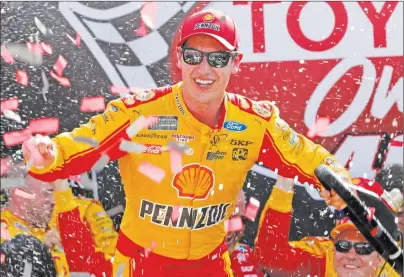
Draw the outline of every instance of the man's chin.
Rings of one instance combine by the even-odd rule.
[[[341,266],[336,270],[337,274],[338,277],[365,277],[360,273],[359,268],[353,268],[355,267],[350,268],[350,267]]]

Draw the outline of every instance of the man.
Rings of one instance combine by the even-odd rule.
[[[223,13],[211,9],[192,14],[183,24],[181,30],[181,39],[177,46],[178,66],[182,71],[182,81],[170,87],[147,90],[110,102],[104,114],[95,116],[86,124],[69,133],[64,133],[53,138],[37,136],[30,141],[45,160],[29,172],[37,178],[50,181],[86,172],[99,160],[119,160],[120,171],[126,195],[126,206],[120,230],[114,262],[114,271],[127,276],[216,276],[231,276],[229,255],[224,242],[225,233],[223,221],[227,219],[234,209],[234,203],[249,170],[257,162],[291,178],[298,177],[300,181],[319,186],[313,170],[320,164],[327,164],[335,171],[343,175],[349,175],[325,149],[293,131],[279,116],[279,111],[273,104],[261,103],[226,91],[230,76],[237,72],[242,58],[237,31],[233,20]],[[171,140],[187,145],[180,170],[176,170],[178,163],[170,163],[170,159],[180,146],[170,145],[170,154],[164,150]],[[83,138],[98,141],[98,147],[76,142]],[[136,153],[136,145],[129,142],[144,145],[143,153]],[[149,116],[158,120],[148,126]],[[25,153],[26,161],[30,160],[30,155]]]
[[[232,232],[228,232],[226,236],[226,243],[228,250],[230,254],[231,262],[231,266],[234,276],[235,277],[265,277],[262,271],[259,267],[252,250],[247,244],[239,243],[242,237],[244,232],[244,224],[242,229],[237,231]],[[246,220],[243,216],[246,210],[245,205],[245,196],[244,191],[241,190],[238,195],[235,207],[235,211],[234,216],[239,216]]]
[[[26,187],[22,188],[15,188],[12,192],[8,208],[1,211],[2,231],[2,244],[12,240],[20,235],[34,237],[48,246],[51,252],[58,276],[70,276],[70,272],[87,272],[97,277],[107,276],[111,275],[112,269],[111,262],[103,255],[105,254],[96,248],[91,231],[86,227],[87,221],[85,215],[74,200],[71,193],[68,188],[67,182],[59,180],[51,184],[39,181],[27,175],[26,180]],[[52,216],[52,212],[54,212],[55,220],[51,220]]]
[[[339,277],[377,277],[382,269],[381,276],[399,276],[383,259],[372,247],[365,238],[347,218],[343,217],[337,221],[337,225],[331,232],[331,240],[327,237],[307,237],[300,241],[288,242],[291,216],[292,214],[293,181],[279,177],[263,212],[260,221],[260,227],[255,246],[255,254],[258,261],[272,277],[289,275],[298,276]],[[377,207],[375,214],[380,219],[389,218],[389,214],[385,213],[380,217]],[[330,204],[338,206],[339,199],[329,198]],[[390,219],[395,222],[391,214]],[[356,184],[362,186],[360,182]],[[382,205],[380,201],[376,200]]]

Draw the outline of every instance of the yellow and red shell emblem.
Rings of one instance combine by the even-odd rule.
[[[206,22],[212,22],[214,20],[214,16],[210,13],[209,13],[207,14],[203,17],[203,20]]]
[[[179,197],[188,198],[197,200],[201,200],[206,199],[213,187],[215,181],[213,171],[209,168],[205,166],[198,164],[189,164],[184,166],[181,172],[179,172],[173,177],[172,186],[177,189]]]
[[[272,114],[272,109],[268,102],[269,101],[261,101],[259,102],[253,102],[253,104],[252,108],[256,114],[264,118],[270,118]]]

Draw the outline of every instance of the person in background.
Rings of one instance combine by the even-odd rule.
[[[260,218],[259,230],[255,244],[255,255],[258,261],[272,277],[289,275],[298,276],[341,277],[368,277],[385,276],[401,276],[391,268],[357,229],[353,223],[346,217],[339,215],[336,226],[331,232],[331,238],[325,237],[306,237],[299,241],[289,242],[289,232],[292,218],[293,180],[279,177]],[[337,207],[341,207],[340,199],[330,197],[327,204]],[[390,213],[378,217],[384,225],[387,218],[394,222],[394,216]],[[376,199],[381,205],[387,209],[380,201]],[[374,214],[378,216],[378,209]],[[389,230],[392,234],[395,230]]]
[[[264,277],[264,273],[259,267],[252,250],[247,244],[240,243],[241,238],[242,239],[244,231],[244,221],[242,230],[232,232],[228,232],[226,236],[226,244],[230,253],[231,265],[234,277]],[[245,195],[243,190],[241,190],[238,195],[233,216],[240,216],[245,220],[244,216],[246,208],[246,202]]]

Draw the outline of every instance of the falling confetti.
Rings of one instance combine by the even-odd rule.
[[[155,27],[156,18],[157,4],[155,1],[151,1],[149,2],[145,2],[142,7],[140,12],[141,16],[141,19],[144,23],[147,26],[151,29],[154,29]],[[146,31],[147,33],[147,28]]]
[[[174,148],[170,148],[170,162],[171,172],[174,174],[178,173],[182,171],[182,152],[181,152]]]
[[[143,116],[139,116],[135,122],[134,122],[127,128],[126,132],[129,138],[131,138],[138,133],[141,129],[149,127],[149,126],[154,124],[158,118],[150,116],[146,118]]]
[[[67,37],[71,40],[73,44],[79,47],[81,43],[81,39],[79,34],[77,33],[76,32],[76,37],[75,39],[68,34],[66,32]]]
[[[115,277],[124,277],[123,275],[125,267],[125,264],[123,263],[119,265],[116,273]]]
[[[46,36],[51,35],[53,34],[51,30],[46,27],[36,16],[34,19],[35,24],[41,33]]]
[[[173,149],[172,148],[182,153],[185,153],[191,149],[189,146],[183,144],[179,144],[175,142],[171,141],[168,144],[169,149]]]
[[[150,178],[152,180],[158,183],[161,183],[165,176],[165,171],[162,169],[154,165],[147,162],[142,162],[139,166],[138,171]]]
[[[112,217],[124,211],[124,209],[122,205],[119,205],[115,207],[110,209],[107,212],[106,210],[106,214],[110,217]]]
[[[40,43],[40,44],[43,51],[43,52],[48,54],[51,55],[53,54],[52,48],[51,48],[50,44],[43,42]]]
[[[107,154],[103,154],[100,158],[93,166],[91,170],[92,171],[97,173],[99,172],[109,163],[110,159],[108,155]]]
[[[48,117],[50,118],[39,118],[31,120],[28,127],[32,134],[41,134],[46,135],[58,133],[60,122],[58,118],[52,117]]]
[[[25,86],[29,85],[28,84],[28,75],[25,71],[21,70],[17,70],[16,73],[16,82]]]
[[[119,149],[122,151],[131,153],[133,152],[139,154],[143,152],[144,150],[144,145],[134,143],[126,140],[122,140],[122,141],[120,144]]]
[[[46,93],[48,93],[49,89],[49,82],[46,76],[46,74],[44,70],[42,68],[41,73],[41,74],[43,85],[41,92],[43,95],[45,101],[47,101],[46,97]]]
[[[225,220],[224,223],[224,228],[226,233],[230,232],[234,232],[242,230],[243,226],[242,220],[240,216],[235,216],[228,220]]]
[[[99,171],[96,171],[97,168],[94,169],[94,166],[92,170],[91,169],[92,179],[92,185],[93,197],[95,200],[99,200],[98,184],[97,179],[97,172]],[[101,157],[102,160],[103,158],[103,162],[107,161],[103,167],[99,169],[100,172],[102,169],[107,164],[109,160],[109,156],[105,155],[107,157],[105,158]]]
[[[4,109],[6,110],[3,110],[3,113],[5,117],[11,120],[17,121],[17,122],[21,123],[21,117],[19,115],[12,111],[8,110]]]
[[[0,176],[2,176],[6,174],[8,170],[9,166],[9,162],[10,158],[1,158],[0,171]]]
[[[1,101],[0,107],[2,113],[3,111],[4,110],[17,110],[18,108],[18,98],[9,98],[11,99],[7,99],[3,101]]]
[[[62,77],[63,72],[67,65],[67,61],[66,60],[63,56],[59,55],[59,56],[53,67],[54,71],[58,76]]]
[[[98,96],[94,97],[86,97],[82,98],[80,107],[80,111],[83,112],[101,112],[105,111],[105,101],[103,96]]]
[[[146,25],[144,21],[141,19],[140,18],[140,23],[138,29],[136,31],[136,35],[139,36],[143,37],[143,36],[147,35],[148,30]]]
[[[3,46],[2,44],[1,49],[1,55],[5,62],[9,64],[14,64],[15,62],[14,58],[12,56],[4,44]]]
[[[316,136],[323,136],[327,133],[328,127],[330,123],[330,119],[327,117],[321,118],[321,117],[317,119],[317,121],[311,127],[307,134],[308,139],[309,138],[312,138]]]
[[[26,187],[25,179],[21,178],[1,178],[1,188],[4,189],[10,189],[18,187]]]
[[[26,45],[20,44],[8,44],[7,47],[8,51],[13,58],[20,61],[28,63],[29,65],[36,66],[40,66],[43,64],[43,60],[42,55],[38,55],[35,53],[28,51],[28,49]]]
[[[69,176],[69,178],[67,179],[78,182],[82,182],[83,181],[80,175],[72,175],[74,176]]]
[[[0,233],[2,241],[3,239],[6,240],[10,240],[11,238],[10,232],[7,230],[7,226],[8,227],[6,223],[2,222],[1,223],[1,233]]]
[[[4,143],[7,147],[18,145],[29,139],[31,137],[31,133],[29,130],[25,129],[21,130],[8,132],[3,133],[3,137]]]
[[[25,261],[24,264],[23,277],[31,277],[32,269],[32,263],[31,263],[27,261]]]
[[[171,220],[173,223],[177,222],[177,221],[179,217],[180,206],[178,203],[174,208],[172,213],[171,216]]]
[[[145,257],[147,258],[148,256],[153,250],[157,245],[157,242],[153,241],[151,247],[152,248],[146,248],[145,251]]]
[[[248,219],[252,221],[255,221],[256,216],[258,212],[260,206],[260,202],[256,199],[252,197],[251,197],[247,206],[244,216]]]
[[[2,253],[0,253],[0,264],[5,264],[6,259],[6,255]]]
[[[89,145],[94,148],[98,148],[99,146],[99,142],[97,140],[85,137],[78,136],[73,138],[73,140],[76,142],[85,144]]]
[[[14,195],[27,199],[31,199],[29,200],[35,199],[35,194],[29,193],[17,188],[17,189],[14,190]]]
[[[70,87],[71,85],[69,79],[65,77],[61,77],[57,75],[57,74],[52,71],[50,73],[53,78],[59,82],[62,86],[66,87]]]
[[[122,97],[126,96],[130,94],[130,89],[126,87],[119,87],[111,85],[110,89],[112,94],[115,95],[120,95]]]
[[[26,43],[28,51],[33,53],[37,55],[43,55],[44,51],[41,44],[37,42],[28,42]]]

